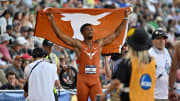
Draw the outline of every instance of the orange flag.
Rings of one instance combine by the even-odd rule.
[[[94,33],[93,40],[95,40],[103,38],[114,32],[115,30],[121,23],[124,18],[124,13],[126,10],[126,9],[130,10],[129,6],[128,8],[112,9],[77,9],[79,8],[73,9],[51,8],[46,8],[39,11],[38,11],[36,24],[35,29],[35,36],[37,36],[42,37],[55,43],[61,46],[63,46],[70,49],[74,49],[73,48],[68,46],[65,44],[59,39],[57,37],[54,33],[47,15],[48,10],[51,9],[51,10],[54,15],[54,19],[57,25],[63,34],[65,34],[69,36],[69,37],[76,38],[82,41],[83,39],[83,37],[80,32],[80,28],[83,24],[88,23],[92,25],[93,31]],[[102,53],[106,54],[107,53],[119,53],[122,46],[126,38],[127,26],[127,24],[125,28],[122,32],[119,37],[110,44],[107,46],[103,47]]]

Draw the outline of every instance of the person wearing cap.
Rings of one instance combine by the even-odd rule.
[[[43,48],[46,52],[46,56],[44,60],[47,62],[51,63],[52,64],[56,64],[57,68],[57,72],[59,75],[60,71],[60,65],[59,60],[55,53],[52,52],[54,44],[54,43],[48,40],[44,39],[42,44]],[[57,101],[58,100],[56,88],[54,88],[55,100]]]
[[[133,33],[133,35],[129,37],[128,38],[127,44],[129,45],[129,50],[126,57],[124,57],[122,61],[118,64],[119,67],[115,73],[113,74],[112,81],[109,87],[103,94],[100,98],[100,101],[105,101],[107,94],[111,92],[117,85],[122,85],[122,88],[120,88],[119,94],[121,101],[154,101],[154,97],[155,79],[155,61],[153,57],[151,57],[148,51],[151,48],[152,44],[151,38],[150,38],[145,30],[140,28],[137,28]]]
[[[47,55],[45,59],[43,59],[47,62],[54,64],[56,64],[59,71],[59,66],[60,66],[58,57],[56,56],[57,55],[52,52],[54,44],[54,43],[48,40],[44,39],[42,44],[43,48],[47,53]]]
[[[2,58],[0,60],[1,61],[5,62],[4,63],[4,65],[8,63],[8,62],[12,63],[12,60],[9,52],[7,46],[9,43],[10,38],[8,34],[3,34],[1,35],[0,36],[0,53],[2,54]]]
[[[53,95],[53,90],[54,86],[60,87],[60,84],[58,78],[56,65],[54,64],[49,63],[45,61],[44,62],[45,52],[42,48],[35,48],[32,52],[32,56],[34,59],[34,61],[28,65],[25,69],[25,77],[28,81],[28,87],[26,88],[24,88],[24,96],[26,97],[28,94],[28,101],[55,101],[54,94]]]
[[[17,55],[13,60],[13,64],[9,66],[9,67],[4,70],[4,71],[7,75],[9,71],[12,71],[16,73],[17,79],[23,79],[24,78],[24,74],[21,68],[22,62],[22,57],[19,55]]]
[[[13,32],[13,26],[11,25],[7,25],[6,30],[6,31],[10,37],[9,44],[11,44],[15,41],[16,37]]]
[[[21,67],[24,72],[25,67],[30,63],[31,63],[32,59],[32,55],[31,57],[28,53],[26,53],[22,55],[22,66]]]
[[[26,49],[27,51],[25,44],[26,46],[27,40],[23,37],[19,37],[17,38],[16,38],[15,42],[12,44],[10,49],[9,50],[11,57],[13,58],[17,55],[21,55],[26,52]],[[25,51],[25,52],[24,53],[24,51]]]
[[[125,57],[128,51],[128,46],[126,41],[125,43],[122,47],[121,49],[121,53],[111,55],[111,62],[112,68],[111,66],[112,70],[112,73],[115,73],[117,70],[119,66],[118,65],[123,59],[123,57]],[[121,86],[122,85],[118,85],[110,94],[111,98],[110,96],[111,100],[112,101],[120,101],[120,97],[118,93],[120,91],[118,90]]]
[[[26,38],[27,37],[29,36],[28,30],[29,32],[29,27],[25,26],[24,26],[22,27],[21,28],[21,32],[22,36]]]
[[[155,30],[152,34],[152,38],[153,46],[149,51],[150,55],[154,57],[156,64],[156,78],[155,95],[155,101],[168,101],[168,84],[169,72],[171,64],[171,59],[170,55],[168,51],[165,47],[165,39],[167,39],[167,37],[165,33],[161,30]]]
[[[22,61],[22,57],[19,55],[17,55],[13,60],[13,61],[12,65],[8,66],[5,70],[4,68],[4,71],[7,76],[8,72],[12,72],[11,71],[16,73],[16,76],[18,81],[21,88],[23,88],[24,82],[25,82],[24,77],[24,73],[22,69],[21,70]]]

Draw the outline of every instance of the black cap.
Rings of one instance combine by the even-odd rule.
[[[13,28],[13,26],[11,25],[7,25],[6,29],[8,30],[12,30]]]
[[[165,33],[161,30],[155,30],[152,34],[152,39],[161,38],[159,37],[164,37],[166,40],[168,38]]]
[[[127,44],[135,50],[138,51],[148,50],[152,45],[152,43],[151,36],[150,38],[148,34],[144,29],[139,28],[135,29],[135,30],[132,36],[128,37]]]
[[[54,43],[48,40],[44,39],[43,44],[43,46],[48,46],[49,47],[54,46]]]
[[[28,32],[29,31],[30,32],[34,32],[34,29],[33,28],[29,28]]]
[[[24,25],[21,29],[21,32],[28,32],[29,31],[29,27],[25,26]]]

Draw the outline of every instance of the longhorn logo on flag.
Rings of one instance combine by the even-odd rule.
[[[54,19],[57,25],[63,34],[65,34],[69,36],[70,37],[78,39],[82,41],[84,40],[82,35],[81,34],[80,29],[82,25],[88,23],[92,25],[93,31],[94,33],[93,40],[95,40],[103,38],[114,32],[114,31],[121,23],[124,18],[124,12],[128,9],[130,10],[129,6],[128,8],[112,9],[71,9],[53,8],[49,8],[38,11],[36,24],[35,31],[35,36],[37,36],[42,37],[55,43],[61,46],[63,46],[70,49],[74,49],[73,48],[68,46],[61,41],[61,40],[57,38],[56,34],[54,33],[47,15],[48,11],[48,9],[50,9],[54,16]],[[126,39],[127,25],[126,26],[120,36],[110,44],[104,47],[103,48],[102,53],[106,54],[107,53],[119,53],[121,47]]]

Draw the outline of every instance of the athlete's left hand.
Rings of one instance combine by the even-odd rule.
[[[178,99],[179,95],[178,95],[177,91],[173,90],[169,90],[168,95],[168,97],[169,101],[180,101]]]

